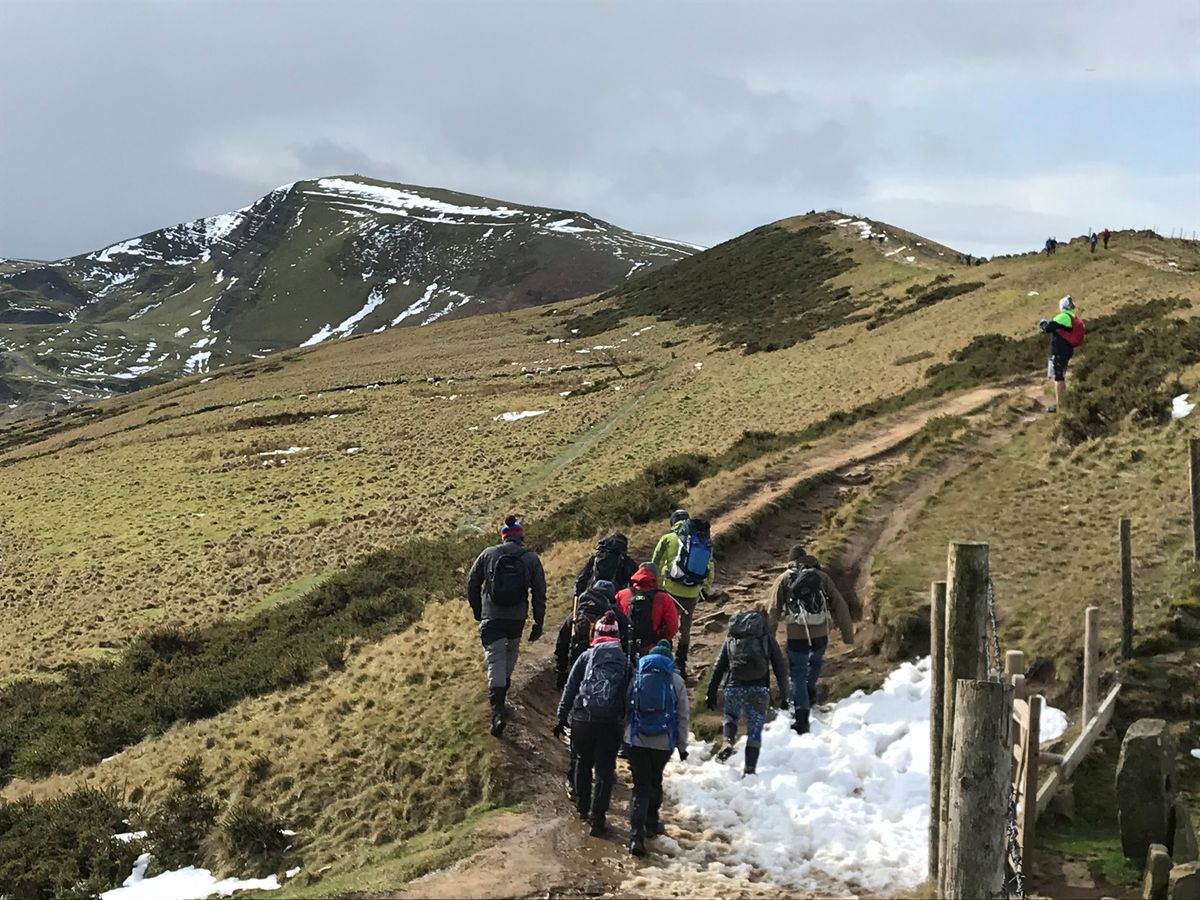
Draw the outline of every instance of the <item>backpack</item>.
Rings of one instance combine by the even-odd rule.
[[[628,671],[628,660],[619,643],[615,643],[603,642],[591,651],[574,705],[587,713],[583,718],[588,721],[615,721],[623,718],[625,703],[625,684]]]
[[[674,688],[674,664],[670,658],[658,653],[650,653],[640,659],[629,692],[629,726],[628,741],[632,743],[636,733],[647,736],[668,735],[671,750],[676,745],[676,710]]]
[[[595,623],[612,607],[608,605],[589,597],[585,594],[579,601],[574,617],[572,621],[568,660],[568,668],[590,646]]]
[[[621,576],[626,552],[626,545],[620,540],[609,537],[600,541],[593,556],[592,577],[588,587],[594,586],[597,581],[606,580],[617,584],[622,580]]]
[[[522,558],[527,551],[522,547],[519,553],[506,552],[495,554],[489,567],[487,580],[489,588],[489,595],[493,604],[503,607],[514,606],[527,601],[529,589],[528,573]]]
[[[1082,319],[1078,317],[1072,317],[1072,326],[1070,331],[1063,336],[1067,343],[1074,348],[1078,348],[1084,342],[1085,330],[1085,325]]]
[[[754,610],[745,610],[735,615],[729,626],[729,634],[727,641],[731,678],[737,682],[757,682],[768,675],[770,663],[766,617]]]
[[[679,536],[679,549],[668,573],[672,580],[687,586],[697,586],[703,584],[707,578],[709,564],[712,557],[712,549],[710,536],[708,530],[697,528],[694,522],[689,522],[688,526]]]
[[[788,582],[789,592],[785,600],[785,621],[791,624],[810,626],[826,624],[829,620],[828,598],[818,569],[814,567],[802,566],[796,569]]]
[[[647,593],[636,591],[631,588],[628,617],[632,644],[637,648],[655,644],[657,639],[653,624],[653,605],[655,592]]]

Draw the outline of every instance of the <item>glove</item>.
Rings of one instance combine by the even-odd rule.
[[[681,762],[686,762],[688,758],[688,752],[682,748],[678,748],[678,755]]]
[[[705,704],[707,708],[711,711],[716,709],[717,705],[716,698],[708,694],[705,699]]]
[[[562,739],[565,735],[567,727],[566,723],[562,722],[558,722],[553,730],[553,735],[557,738]]]
[[[534,623],[531,628],[528,640],[531,642],[537,641],[543,634],[543,626],[538,623]]]
[[[1039,320],[1038,325],[1039,329],[1044,332],[1048,330],[1048,321],[1044,318]]]
[[[776,706],[780,710],[787,710],[789,705],[788,699],[784,696],[780,696]]]

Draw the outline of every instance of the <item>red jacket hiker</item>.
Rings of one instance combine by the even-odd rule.
[[[642,653],[647,652],[660,640],[672,641],[678,632],[679,618],[674,599],[667,593],[658,589],[656,568],[651,564],[642,564],[630,579],[631,587],[618,592],[615,599],[619,608],[629,619],[633,641],[639,645]],[[639,604],[632,603],[635,595],[646,598],[649,602],[648,616]],[[631,605],[637,607],[632,612]]]

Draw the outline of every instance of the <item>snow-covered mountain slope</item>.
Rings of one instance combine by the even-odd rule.
[[[700,248],[630,232],[581,213],[518,205],[436,189],[391,184],[349,175],[282,186],[244,209],[173,226],[120,242],[88,254],[52,262],[0,259],[0,419],[137,387],[290,348],[406,325],[426,325],[439,319],[528,306],[611,289],[635,275],[689,255]]]

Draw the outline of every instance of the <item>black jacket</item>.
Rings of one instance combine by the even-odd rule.
[[[564,621],[558,634],[555,647],[557,685],[560,689],[566,684],[567,676],[576,660],[587,648],[586,646],[574,656],[571,655],[571,643],[573,620],[573,614],[569,614]],[[629,649],[629,626],[628,619],[615,604],[611,604],[607,607],[615,614],[620,632],[620,641],[627,654]]]
[[[723,643],[715,665],[714,665],[706,695],[707,701],[716,702],[718,691],[729,683],[745,686],[769,688],[769,674],[753,682],[733,682],[729,668],[730,664],[728,645],[728,639]],[[776,678],[780,697],[790,700],[790,688],[788,680],[788,673],[781,650],[774,636],[768,634],[770,664]]]
[[[579,597],[591,586],[596,555],[594,552],[585,562],[577,576],[574,586],[574,596]],[[637,569],[639,565],[626,553],[622,560],[620,572],[614,582],[617,591],[630,586],[630,579]]]
[[[530,600],[532,604],[533,620],[539,627],[543,626],[546,606],[546,581],[543,566],[537,554],[523,546],[522,538],[517,537],[508,539],[483,551],[476,559],[468,575],[466,587],[467,596],[476,620],[485,624],[492,620],[506,620],[522,622],[528,617]],[[526,601],[509,606],[493,605],[487,583],[487,572],[493,558],[503,554],[519,554],[526,569],[530,597]]]

